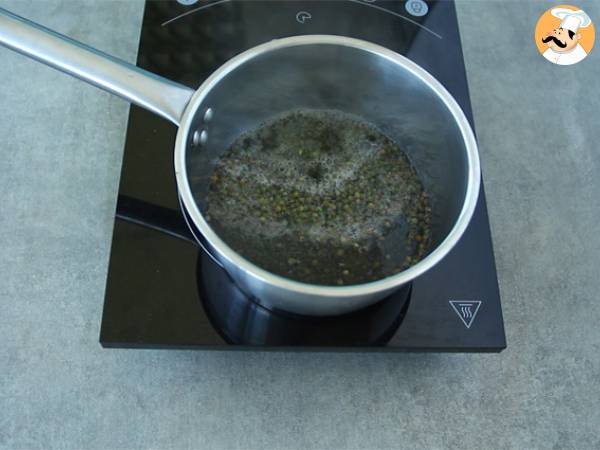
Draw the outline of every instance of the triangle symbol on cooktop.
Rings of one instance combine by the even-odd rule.
[[[482,302],[480,301],[472,301],[452,300],[448,302],[466,327],[470,328],[478,312]]]

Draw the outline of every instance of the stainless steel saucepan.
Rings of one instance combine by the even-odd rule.
[[[430,269],[449,253],[466,229],[476,205],[480,184],[480,170],[477,147],[472,130],[458,104],[440,83],[423,69],[406,58],[378,45],[342,36],[318,35],[297,36],[270,41],[239,54],[214,72],[196,91],[138,68],[0,9],[0,44],[106,90],[168,119],[179,127],[174,150],[174,163],[178,190],[182,206],[192,232],[241,288],[268,307],[308,315],[330,315],[346,313],[373,304]],[[211,174],[219,158],[240,134],[257,126],[274,115],[296,108],[333,109],[357,115],[376,125],[388,136],[402,145],[422,179],[431,200],[433,213],[431,252],[415,265],[393,276],[366,284],[338,287],[306,284],[275,275],[246,260],[226,244],[209,225],[203,216]]]

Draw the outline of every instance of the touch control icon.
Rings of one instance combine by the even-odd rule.
[[[422,0],[408,0],[405,4],[405,8],[409,14],[414,16],[419,17],[426,15],[428,11],[428,5]]]
[[[301,11],[296,14],[296,21],[301,24],[303,24],[308,20],[312,19],[312,15],[309,12],[305,11]]]

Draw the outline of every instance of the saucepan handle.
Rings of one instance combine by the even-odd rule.
[[[182,115],[194,91],[189,88],[149,72],[99,51],[0,8],[0,44],[112,93],[161,116],[178,125]]]

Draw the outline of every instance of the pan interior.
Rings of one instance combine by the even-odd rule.
[[[268,122],[297,112],[337,113],[371,125],[383,135],[400,147],[416,171],[426,194],[431,213],[428,251],[432,251],[447,235],[456,221],[463,205],[467,178],[467,164],[462,136],[453,116],[434,91],[424,82],[409,71],[379,55],[355,48],[328,44],[315,44],[279,49],[263,54],[245,63],[229,73],[217,83],[204,99],[193,122],[192,130],[207,130],[208,139],[205,145],[189,148],[186,154],[186,164],[190,186],[199,209],[206,217],[209,195],[214,174],[224,156],[236,141]],[[386,253],[403,254],[405,249],[400,241],[387,244]],[[210,107],[215,115],[209,123],[204,122],[204,112]],[[211,225],[219,235],[218,227]]]

